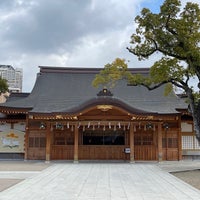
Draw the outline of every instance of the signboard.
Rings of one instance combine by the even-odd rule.
[[[26,134],[22,131],[14,129],[10,129],[3,127],[5,128],[0,127],[0,152],[9,153],[23,153],[24,151],[24,134]]]
[[[185,122],[182,122],[181,125],[181,132],[193,132],[193,125]]]
[[[130,154],[130,148],[126,148],[125,147],[124,152],[128,154],[129,152]]]

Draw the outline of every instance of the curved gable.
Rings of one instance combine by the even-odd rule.
[[[139,109],[135,108],[120,100],[116,98],[108,97],[97,97],[99,98],[94,98],[87,101],[69,110],[64,110],[61,112],[69,114],[83,113],[86,112],[95,108],[101,110],[108,109],[109,111],[109,106],[111,110],[112,109],[114,108],[123,112],[127,113],[142,114],[146,114],[151,113],[144,110]]]

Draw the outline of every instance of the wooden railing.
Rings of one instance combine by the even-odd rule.
[[[178,148],[163,148],[162,153],[163,151],[163,160],[167,160],[171,161],[174,160],[178,160]]]
[[[27,159],[32,160],[45,160],[46,153],[46,149],[44,148],[40,148],[36,147],[30,148],[29,146],[27,154]]]
[[[135,144],[134,149],[135,160],[155,160],[159,159],[157,157],[157,147],[153,145],[136,145]]]
[[[73,160],[74,158],[74,146],[72,145],[52,145],[51,152],[51,159],[54,160]]]
[[[109,145],[111,146],[105,145],[80,145],[79,148],[79,160],[125,160],[129,159],[125,153],[124,152],[125,145]]]

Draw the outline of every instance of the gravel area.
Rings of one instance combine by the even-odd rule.
[[[13,178],[13,176],[12,174],[16,172],[17,173],[19,174],[20,173],[32,171],[33,172],[41,171],[45,169],[51,165],[51,163],[47,163],[39,161],[0,161],[0,192],[20,182],[24,180],[23,178],[17,179],[19,178]],[[2,172],[4,175],[4,172],[10,172],[10,173],[11,178],[2,178],[1,176]],[[7,175],[8,177],[9,175],[9,174]],[[26,173],[25,174],[26,176]]]
[[[45,169],[51,165],[51,163],[47,163],[40,161],[0,161],[0,171],[40,171]]]
[[[22,179],[0,179],[0,192],[18,183],[24,180]]]
[[[200,160],[184,160],[180,161],[165,161],[158,163],[157,162],[157,166],[163,170],[172,174],[178,178],[191,185],[196,188],[200,190]]]
[[[200,170],[193,170],[191,171],[180,172],[170,173],[172,174],[178,178],[182,180],[196,188],[200,190]]]

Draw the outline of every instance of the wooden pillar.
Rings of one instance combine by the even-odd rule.
[[[160,123],[158,123],[158,160],[159,162],[163,160],[162,145],[162,124]]]
[[[29,117],[27,114],[26,119],[25,133],[24,140],[24,160],[27,160],[28,158],[28,153],[29,139],[29,122],[28,117]]]
[[[135,162],[134,155],[134,132],[133,123],[131,123],[130,126],[130,134],[129,132],[130,136],[130,163],[134,163]]]
[[[182,141],[181,126],[181,116],[179,116],[178,119],[178,131],[177,135],[178,133],[178,139],[177,137],[178,141],[178,160],[182,160]]]
[[[78,163],[78,144],[79,130],[77,124],[75,124],[74,133],[74,163]]]
[[[51,146],[51,131],[50,122],[47,122],[46,127],[46,162],[49,162],[50,160]]]
[[[11,129],[14,129],[14,124],[15,123],[11,122]]]

